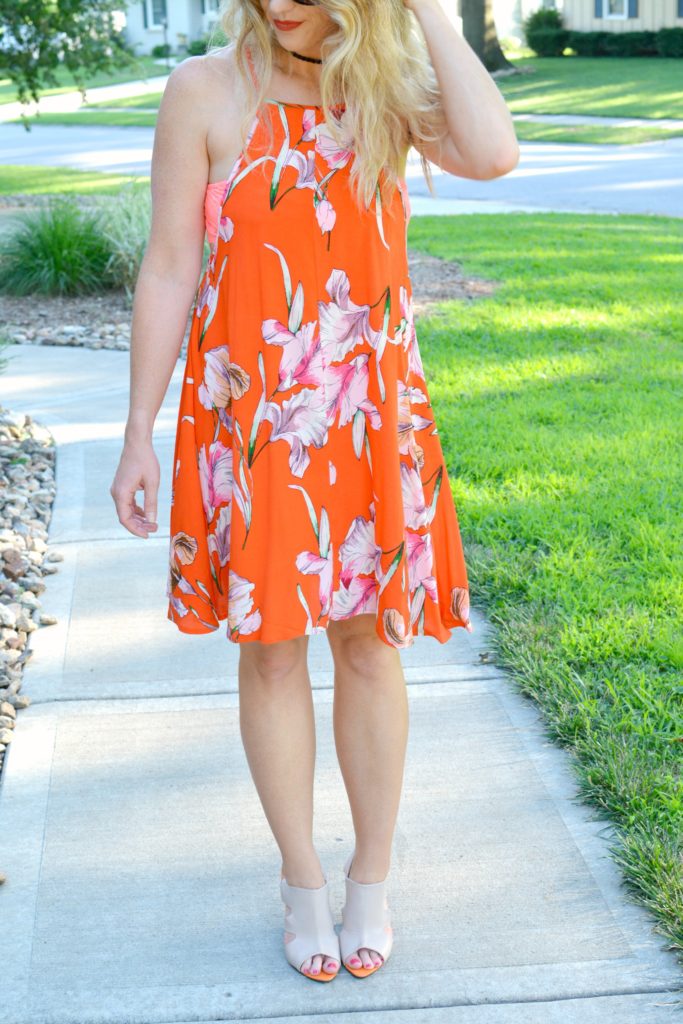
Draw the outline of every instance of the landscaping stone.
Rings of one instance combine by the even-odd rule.
[[[51,433],[26,414],[13,412],[0,405],[0,772],[3,766],[6,746],[11,742],[17,708],[26,708],[30,703],[29,697],[19,696],[23,668],[33,652],[27,646],[30,634],[43,625],[55,624],[55,617],[38,614],[42,604],[36,595],[46,588],[40,576],[57,571],[55,563],[63,558],[61,552],[49,550],[47,540],[52,504],[55,497],[55,448]]]
[[[131,304],[123,290],[91,296],[75,297],[38,296],[29,301],[24,297],[0,296],[0,320],[4,325],[4,333],[17,344],[80,346],[128,351],[130,346]],[[499,282],[464,274],[458,263],[409,249],[409,264],[413,293],[413,309],[416,316],[431,313],[439,303],[449,300],[470,301],[492,295]],[[180,357],[185,357],[191,319],[189,315]]]

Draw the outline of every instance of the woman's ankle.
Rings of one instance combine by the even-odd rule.
[[[284,877],[289,885],[308,888],[319,888],[325,884],[324,873],[317,857],[309,859],[296,858],[282,859],[281,870],[281,877]]]

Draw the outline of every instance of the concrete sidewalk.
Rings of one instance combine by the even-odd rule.
[[[518,166],[505,176],[489,180],[468,179],[443,172],[437,165],[432,165],[436,197],[430,195],[420,167],[419,153],[413,149],[409,154],[406,174],[413,213],[438,215],[477,212],[567,212],[683,216],[683,138],[674,138],[631,145],[589,145],[576,143],[520,142],[521,158]],[[19,125],[0,124],[0,145],[4,164],[71,167],[83,170],[149,175],[154,128],[37,125],[29,132]]]
[[[457,629],[445,646],[426,636],[402,654],[410,698],[410,735],[403,797],[395,839],[389,898],[397,941],[385,969],[362,983],[343,970],[331,985],[316,985],[293,971],[282,953],[283,908],[279,894],[279,856],[251,780],[240,737],[236,671],[238,651],[223,631],[195,638],[181,634],[165,617],[168,502],[176,411],[183,366],[179,363],[157,422],[155,445],[163,469],[158,535],[146,541],[128,535],[116,518],[109,488],[118,460],[127,408],[129,359],[124,353],[74,348],[12,346],[2,383],[3,404],[45,423],[57,437],[57,493],[49,540],[66,557],[40,600],[59,623],[36,631],[22,689],[33,703],[19,714],[0,793],[5,883],[0,889],[0,910],[9,942],[4,962],[0,1024],[186,1024],[221,1020],[353,1024],[646,1024],[681,1020],[683,972],[645,911],[628,900],[608,850],[612,829],[579,800],[566,753],[548,740],[535,704],[517,694],[511,678],[479,656],[490,647],[490,628],[475,607],[473,635]],[[315,839],[333,885],[333,906],[339,919],[343,896],[342,863],[354,840],[349,811],[335,755],[331,725],[332,661],[324,634],[309,637],[309,659],[318,728]]]

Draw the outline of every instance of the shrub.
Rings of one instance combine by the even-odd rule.
[[[149,235],[151,224],[151,199],[148,191],[124,186],[113,201],[109,202],[103,217],[102,233],[110,251],[107,267],[108,276],[120,287],[124,288],[129,298],[132,296]]]
[[[677,27],[671,28],[662,28],[655,33],[655,41],[658,55],[662,57],[672,57],[679,58],[683,57],[683,28]]]
[[[574,30],[569,30],[566,44],[579,56],[612,56],[627,57],[642,56],[683,57],[683,28],[665,28],[655,32],[648,30],[619,33],[615,32],[599,31],[586,32]]]
[[[633,31],[620,33],[606,33],[607,37],[603,44],[605,55],[624,57],[657,55],[655,35],[654,31]]]
[[[171,45],[166,43],[167,44],[158,44],[153,47],[151,51],[151,56],[158,59],[170,57],[171,53]]]
[[[605,46],[609,44],[609,33],[599,30],[587,32],[575,30],[570,30],[567,44],[577,55],[590,57],[603,56],[606,54]]]
[[[193,40],[188,43],[186,48],[188,55],[195,56],[200,56],[206,54],[208,47],[208,37],[204,37]]]
[[[563,23],[561,14],[555,7],[542,7],[532,12],[525,20],[523,25],[525,32],[539,28],[563,28]]]
[[[527,44],[538,56],[546,57],[561,56],[568,41],[569,31],[564,28],[560,12],[554,8],[540,8],[529,15],[523,22],[523,28]]]
[[[44,207],[18,215],[16,225],[3,238],[0,260],[0,280],[4,291],[17,295],[40,294],[75,295],[98,292],[115,284],[108,269],[111,252],[108,242],[103,236],[97,211],[83,211],[73,197],[52,198]]]
[[[561,57],[568,43],[568,38],[569,34],[568,30],[562,29],[549,28],[547,29],[538,29],[533,32],[532,39],[529,43],[530,48],[540,57]]]

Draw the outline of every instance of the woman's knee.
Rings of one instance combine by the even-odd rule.
[[[251,641],[240,644],[239,668],[241,673],[245,670],[264,682],[281,680],[306,668],[307,664],[307,637],[303,636],[273,643],[265,643],[258,641]]]
[[[377,634],[375,616],[368,614],[330,623],[328,630],[328,639],[336,667],[370,678],[381,675],[401,660],[397,650],[383,641]]]

